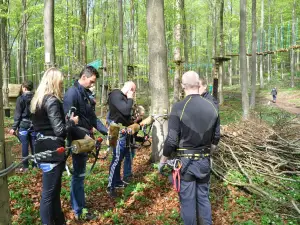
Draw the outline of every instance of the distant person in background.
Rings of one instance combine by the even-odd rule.
[[[277,88],[275,87],[271,90],[271,94],[273,98],[273,103],[276,103],[277,93]]]
[[[21,86],[20,96],[17,99],[16,103],[16,107],[14,115],[14,122],[11,129],[10,129],[9,133],[15,136],[18,129],[18,135],[21,142],[22,148],[22,157],[24,158],[29,155],[29,145],[31,150],[31,154],[34,154],[34,149],[35,133],[32,128],[32,125],[30,109],[30,103],[33,97],[33,83],[30,81],[24,81]],[[28,160],[23,162],[23,168],[20,169],[20,172],[25,172],[29,169],[29,164]],[[33,162],[32,166],[35,167],[35,165]]]

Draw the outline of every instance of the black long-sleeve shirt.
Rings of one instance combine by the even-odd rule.
[[[109,95],[108,103],[109,105],[109,120],[113,121],[116,123],[120,123],[125,126],[128,126],[132,124],[131,115],[133,103],[133,99],[128,99],[127,96],[122,93],[120,89],[114,89]]]
[[[168,157],[178,148],[184,148],[192,150],[195,149],[199,149],[212,144],[217,144],[220,137],[215,136],[216,129],[219,116],[217,108],[214,103],[198,94],[188,95],[184,100],[174,104],[169,118],[168,125],[168,134],[164,145],[163,154],[164,156]]]
[[[28,120],[32,119],[31,118],[30,107],[30,103],[33,97],[33,92],[26,92],[17,98],[16,105],[16,107],[14,115],[14,122],[11,129],[16,130],[19,128],[25,128],[25,129],[29,128],[30,125],[26,122],[26,123],[21,121],[25,119]]]

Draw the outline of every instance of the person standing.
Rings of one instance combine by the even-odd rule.
[[[271,90],[271,94],[273,98],[273,103],[276,103],[277,95],[277,88],[275,87]]]
[[[113,122],[117,124],[121,124],[122,126],[127,127],[132,124],[132,117],[133,97],[136,90],[136,86],[133,81],[129,81],[124,84],[123,89],[116,89],[112,91],[109,95],[108,101],[109,109],[109,115],[107,116],[107,120],[109,124]],[[131,153],[126,146],[127,133],[120,133],[116,148],[113,149],[113,156],[112,161],[110,166],[109,175],[108,181],[107,192],[113,198],[117,196],[115,189],[123,187],[128,184],[121,180],[120,173],[121,162],[123,161],[125,155],[128,155],[129,158]],[[124,174],[131,174],[126,170],[131,170],[131,159],[128,165],[124,166]]]
[[[57,68],[49,68],[44,74],[32,100],[30,108],[32,115],[32,119],[34,130],[37,134],[37,139],[35,145],[35,149],[36,153],[40,153],[49,150],[53,151],[60,147],[64,147],[67,134],[78,122],[78,116],[71,116],[70,120],[66,122],[63,110],[62,100],[63,82],[63,75]],[[40,212],[41,220],[43,225],[52,225],[57,224],[62,225],[66,224],[63,212],[61,208],[60,194],[61,190],[61,180],[63,171],[65,167],[65,154],[60,154],[57,151],[50,156],[43,158],[37,162],[39,166],[43,171],[42,180],[42,196],[40,204]]]
[[[83,139],[86,135],[91,136],[93,135],[93,128],[95,128],[100,132],[105,135],[107,134],[107,129],[97,117],[94,110],[95,106],[95,102],[90,98],[88,89],[92,87],[96,83],[96,79],[99,78],[99,73],[94,67],[90,66],[85,66],[81,72],[79,76],[79,80],[75,81],[74,85],[67,90],[64,97],[64,113],[67,114],[72,107],[76,107],[75,114],[79,116],[79,121],[76,127],[79,130],[83,131],[84,135],[74,132],[68,136],[68,142],[70,143],[74,140]],[[71,202],[72,208],[75,214],[75,219],[82,219],[91,220],[95,217],[90,212],[86,213],[84,219],[82,216],[83,208],[85,208],[85,203],[84,182],[86,169],[86,165],[88,154],[86,153],[81,153],[77,154],[72,154],[73,169],[73,173],[71,183]]]
[[[29,145],[33,156],[34,152],[35,132],[33,131],[31,118],[30,107],[30,103],[33,97],[33,85],[32,81],[24,81],[21,86],[20,96],[17,98],[15,111],[14,116],[14,122],[9,132],[12,135],[17,135],[16,132],[18,129],[18,136],[22,146],[22,157],[24,158],[29,155]],[[25,172],[29,169],[29,164],[28,160],[23,162],[23,168],[20,169],[21,172]],[[32,167],[35,167],[35,164],[33,162]]]
[[[174,151],[182,163],[181,171],[180,190],[179,195],[181,207],[181,214],[184,224],[189,225],[203,224],[208,225],[212,225],[211,208],[209,197],[210,161],[211,145],[217,145],[220,138],[216,132],[216,128],[219,115],[216,107],[208,100],[199,95],[199,77],[197,73],[193,71],[189,71],[182,75],[182,86],[186,96],[182,101],[175,103],[170,114],[168,124],[168,134],[164,144],[163,153],[159,165],[159,172],[163,173],[163,169],[168,159]]]

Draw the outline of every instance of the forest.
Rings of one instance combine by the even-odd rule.
[[[299,140],[300,114],[300,3],[296,0],[106,0],[0,0],[0,45],[1,49],[0,64],[0,112],[0,169],[4,170],[12,162],[22,160],[20,141],[8,132],[12,125],[17,95],[22,82],[31,80],[36,90],[45,71],[51,67],[58,67],[64,74],[64,91],[72,86],[85,65],[92,65],[101,74],[95,85],[97,117],[104,122],[108,108],[107,103],[108,95],[113,89],[120,88],[126,81],[133,80],[137,87],[135,103],[144,107],[146,116],[156,115],[153,125],[149,131],[151,145],[140,146],[133,163],[134,179],[120,194],[119,198],[111,200],[105,191],[111,158],[98,160],[91,174],[87,176],[85,182],[87,206],[96,216],[95,221],[75,221],[70,202],[70,177],[65,172],[62,179],[61,204],[68,224],[181,224],[179,197],[166,177],[161,176],[157,170],[164,140],[168,130],[167,116],[161,116],[169,114],[173,104],[184,98],[181,83],[182,74],[191,70],[196,72],[207,81],[209,92],[218,100],[221,125],[221,138],[218,152],[212,156],[211,165],[210,196],[214,224],[264,224],[300,224],[300,144]],[[31,168],[27,173],[12,172],[8,177],[0,175],[0,224],[41,224],[39,212],[42,186],[42,171]],[[276,87],[278,93],[276,102],[272,100],[271,90]],[[90,158],[87,165],[90,169],[94,159]],[[97,137],[104,135],[96,132]]]

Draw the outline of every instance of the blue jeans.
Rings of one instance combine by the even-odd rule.
[[[124,178],[128,178],[128,177],[132,176],[132,162],[135,155],[135,149],[133,148],[129,149],[128,149],[125,154],[124,164],[123,171],[123,176]]]
[[[78,154],[72,154],[73,168],[73,173],[71,183],[71,202],[72,208],[77,216],[82,214],[82,210],[85,206],[84,182],[86,169],[86,164],[88,156],[87,153],[82,153]]]
[[[65,162],[62,162],[51,170],[52,171],[47,172],[43,172],[42,183],[43,183],[42,196],[40,204],[40,213],[41,219],[43,224],[51,225],[55,225],[57,224],[61,225],[65,224],[65,220],[63,212],[61,208],[60,194],[61,190],[61,180],[63,171],[65,166]]]
[[[108,188],[109,186],[111,190],[114,189],[117,184],[121,184],[122,182],[120,175],[120,173],[121,163],[128,151],[128,150],[126,147],[126,135],[121,135],[121,136],[118,141],[117,144],[116,148],[113,149],[113,156],[112,161],[110,165],[109,175],[108,182]]]
[[[34,144],[36,137],[36,135],[34,131],[22,128],[20,128],[19,131],[19,138],[21,142],[22,146],[22,157],[24,158],[28,156],[29,154],[29,147],[30,145],[31,153],[32,154],[34,154],[35,153],[34,148]],[[28,168],[29,167],[29,163],[27,159],[26,161],[23,162],[23,166],[24,168]],[[33,162],[33,167],[35,167],[35,165]]]
[[[276,99],[276,95],[273,95],[273,100],[275,103]]]

